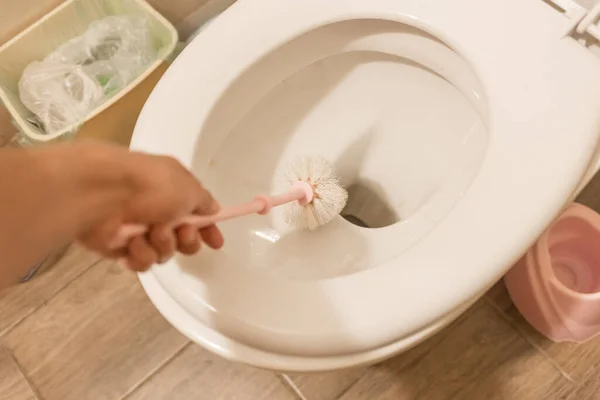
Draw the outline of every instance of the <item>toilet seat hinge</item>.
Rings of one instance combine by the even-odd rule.
[[[600,26],[597,25],[600,19],[600,3],[595,5],[592,9],[587,12],[576,26],[575,30],[579,35],[583,35],[587,34],[595,39],[600,42]]]
[[[597,4],[589,10],[573,0],[544,0],[550,3],[556,8],[563,12],[563,13],[568,20],[568,24],[565,28],[564,32],[564,36],[571,36],[575,35],[580,37],[588,35],[600,42],[600,26],[598,26],[598,21],[600,18],[600,3]]]

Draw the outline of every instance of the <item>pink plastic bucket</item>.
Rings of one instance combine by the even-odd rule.
[[[527,321],[536,329],[551,340],[558,342],[564,341],[581,342],[589,339],[600,332],[600,214],[580,204],[573,204],[556,220],[527,253],[506,275],[505,282],[511,297],[516,307]]]

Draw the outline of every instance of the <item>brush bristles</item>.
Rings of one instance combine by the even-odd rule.
[[[319,156],[301,157],[296,163],[290,164],[282,177],[288,186],[298,181],[303,181],[312,185],[316,196],[309,204],[302,206],[297,202],[290,203],[286,216],[288,224],[301,229],[315,229],[328,223],[341,213],[346,204],[348,197],[347,191],[342,187],[338,178],[334,173],[332,165],[325,159]]]

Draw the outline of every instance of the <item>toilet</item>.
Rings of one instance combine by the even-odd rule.
[[[412,348],[457,318],[505,274],[596,171],[597,144],[600,133],[600,59],[593,49],[596,40],[595,15],[568,1],[518,0],[240,0],[205,28],[174,62],[151,94],[136,124],[131,149],[173,156],[192,170],[222,204],[233,204],[277,189],[280,170],[296,156],[317,154],[330,160],[350,195],[345,211],[331,223],[315,231],[299,231],[285,225],[282,209],[221,224],[227,242],[221,251],[204,250],[192,257],[179,256],[139,276],[143,287],[160,313],[189,339],[230,360],[272,370],[292,372],[326,371],[376,363]]]

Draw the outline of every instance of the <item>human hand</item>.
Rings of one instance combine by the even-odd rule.
[[[86,149],[89,159],[95,159],[96,163],[105,165],[116,176],[120,176],[118,184],[112,184],[111,192],[117,199],[111,206],[101,211],[78,237],[79,241],[88,248],[109,257],[122,259],[127,267],[135,271],[144,271],[156,263],[163,263],[172,257],[176,251],[186,254],[193,254],[200,250],[202,242],[214,249],[219,249],[223,244],[223,238],[218,228],[213,226],[198,230],[188,224],[172,229],[169,224],[188,214],[208,215],[219,211],[219,206],[212,196],[188,170],[175,160],[167,157],[128,152],[122,149],[98,145]],[[149,227],[148,234],[133,238],[125,250],[115,251],[109,247],[118,230],[125,223],[143,224]]]

